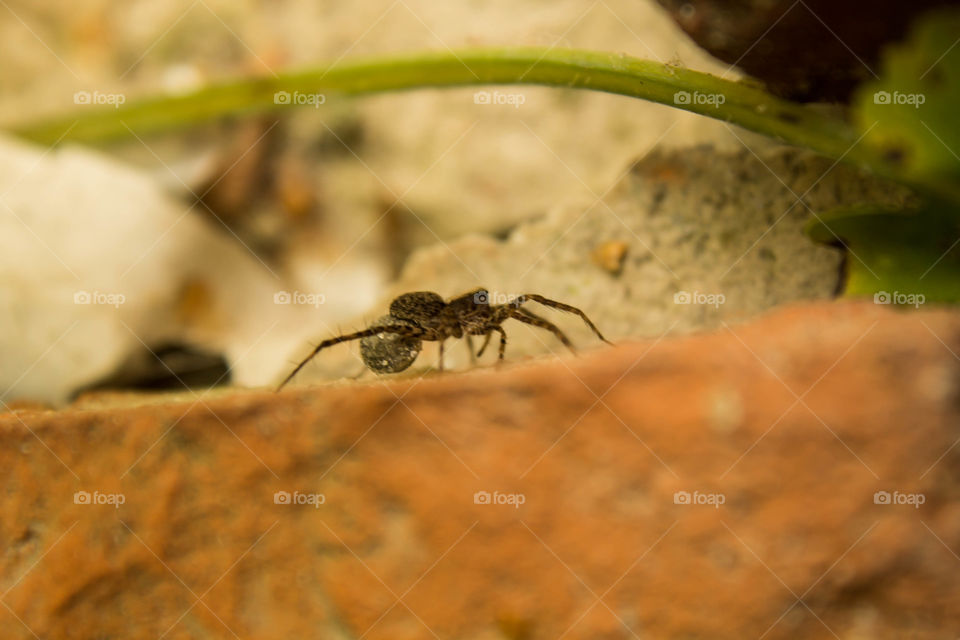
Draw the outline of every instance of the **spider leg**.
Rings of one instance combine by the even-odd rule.
[[[614,345],[604,337],[597,328],[582,310],[575,307],[546,298],[537,294],[524,294],[521,299],[529,299],[549,307],[555,308],[562,311],[579,315],[590,329],[596,334],[599,339],[608,344]]]
[[[544,322],[549,322],[545,318],[526,309],[522,308],[517,308],[516,311],[521,314],[526,316],[532,319]]]
[[[477,354],[478,358],[485,351],[490,342],[493,332],[496,331],[500,333],[499,357],[498,362],[504,359],[504,354],[507,340],[506,333],[499,325],[491,324],[475,332],[475,335],[485,335],[485,340],[480,350]]]
[[[477,361],[476,358],[478,357],[474,353],[472,338],[470,334],[465,335],[467,348],[469,352],[471,364],[475,366]]]
[[[500,335],[499,352],[498,363],[504,360],[506,343],[507,343],[507,336],[505,330],[499,326],[495,326],[491,329],[498,331]],[[492,332],[487,334],[487,342],[489,342]]]
[[[476,355],[477,357],[481,357],[484,352],[489,344],[490,340],[492,336],[492,332],[488,331],[485,335],[485,339],[483,344],[479,350]]]
[[[344,342],[363,338],[381,333],[393,333],[408,337],[422,336],[424,334],[423,330],[415,327],[400,325],[382,326],[373,327],[352,333],[331,338],[323,341],[315,347],[311,354],[298,364],[296,368],[291,372],[277,388],[276,391],[280,390],[314,357],[322,350],[328,347]]]
[[[552,332],[574,355],[576,352],[571,342],[563,332],[555,325],[548,321],[522,309],[515,308],[510,310],[510,317],[527,324],[535,326]],[[505,334],[500,338],[505,342]]]
[[[439,362],[438,369],[441,373],[444,369],[444,344],[445,340],[441,339],[439,342]]]

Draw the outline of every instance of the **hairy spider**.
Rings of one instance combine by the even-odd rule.
[[[367,329],[327,339],[318,344],[310,355],[299,364],[279,386],[278,390],[285,386],[320,350],[347,341],[361,339],[361,355],[366,366],[377,373],[396,373],[404,370],[412,364],[422,348],[422,341],[439,341],[439,370],[443,370],[444,341],[449,338],[467,338],[472,358],[473,354],[470,335],[482,335],[486,338],[476,357],[482,356],[494,331],[500,334],[499,359],[503,361],[507,339],[502,323],[511,318],[552,332],[566,347],[575,352],[572,343],[558,327],[545,319],[521,307],[528,300],[566,312],[579,315],[596,336],[611,345],[581,309],[534,294],[522,294],[505,304],[489,305],[489,291],[481,288],[453,298],[448,302],[434,292],[414,292],[401,295],[391,302],[389,314],[381,317]]]

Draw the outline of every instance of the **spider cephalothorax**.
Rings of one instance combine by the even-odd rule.
[[[377,373],[396,373],[404,370],[412,364],[421,350],[423,341],[438,341],[440,354],[439,369],[443,369],[444,340],[466,338],[473,357],[470,336],[483,334],[485,341],[475,356],[482,356],[494,331],[500,333],[499,360],[503,360],[506,346],[506,333],[501,325],[509,318],[550,331],[573,352],[573,345],[564,333],[553,323],[521,307],[524,303],[531,301],[563,311],[579,315],[587,325],[601,340],[610,344],[580,309],[534,294],[519,295],[504,304],[489,304],[489,291],[481,288],[445,301],[438,294],[431,292],[414,292],[401,295],[391,302],[389,314],[378,319],[367,329],[324,340],[290,374],[277,389],[282,388],[308,362],[322,349],[342,342],[361,339],[361,356],[366,366]]]

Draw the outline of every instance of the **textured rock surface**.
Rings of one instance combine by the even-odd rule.
[[[960,487],[957,476],[960,428],[960,316],[944,311],[905,312],[871,304],[822,304],[788,309],[710,334],[600,349],[578,358],[553,359],[470,373],[296,389],[282,393],[246,392],[109,410],[29,411],[1,415],[0,626],[12,637],[79,638],[402,638],[425,637],[493,638],[827,638],[948,638],[960,629]],[[888,491],[892,501],[924,504],[875,504],[875,491]],[[105,504],[74,504],[78,490]]]
[[[902,192],[858,171],[807,152],[784,148],[726,153],[704,146],[677,151],[655,150],[633,165],[601,200],[566,205],[537,220],[519,226],[502,242],[488,236],[471,236],[416,251],[378,309],[387,309],[391,297],[408,291],[433,290],[448,298],[483,285],[491,291],[491,303],[502,303],[517,293],[538,293],[582,308],[607,336],[617,339],[648,337],[720,327],[721,323],[739,321],[776,306],[800,300],[823,299],[833,296],[839,280],[841,252],[812,242],[801,230],[811,216],[844,204],[897,201]],[[301,372],[304,380],[353,375],[360,368],[353,349],[339,347],[325,352]],[[560,345],[551,335],[510,322],[507,356],[547,353]],[[559,324],[579,346],[591,345],[596,340],[579,321],[548,310],[543,312]],[[617,273],[596,264],[596,252],[612,243],[625,244],[625,255]],[[448,348],[449,366],[469,366],[466,349]],[[416,366],[436,366],[435,344],[427,343]],[[302,344],[290,360],[312,350]],[[359,329],[367,323],[360,319],[346,327]],[[328,337],[321,329],[313,337],[318,340]]]

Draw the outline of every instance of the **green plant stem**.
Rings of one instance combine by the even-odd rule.
[[[243,79],[212,85],[187,95],[147,97],[118,107],[83,105],[66,116],[17,124],[8,128],[26,139],[47,144],[68,140],[95,143],[121,138],[132,134],[143,135],[177,129],[225,116],[291,108],[274,102],[275,92],[321,93],[328,97],[433,87],[519,84],[596,90],[653,101],[721,120],[793,145],[809,148],[825,155],[884,169],[856,143],[859,134],[845,122],[796,104],[773,97],[759,88],[690,70],[616,54],[571,50],[534,48],[494,48],[376,58],[263,77]],[[697,102],[698,96],[721,96],[723,103]],[[692,98],[687,104],[674,99],[678,92],[687,92]]]

